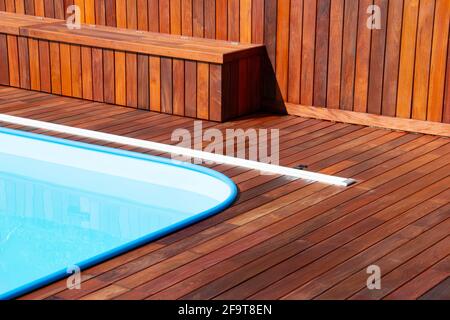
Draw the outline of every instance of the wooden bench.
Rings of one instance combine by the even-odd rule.
[[[80,29],[69,29],[63,20],[42,18],[8,13],[0,13],[0,84],[13,86],[67,96],[207,120],[222,121],[257,111],[261,103],[261,63],[265,48],[260,45],[248,45],[216,40],[177,36],[100,26],[82,25]]]

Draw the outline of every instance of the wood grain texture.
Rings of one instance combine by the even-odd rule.
[[[82,91],[83,99],[93,100],[93,86],[92,63],[92,49],[89,47],[81,47],[81,58],[82,80]]]
[[[72,77],[71,66],[72,68],[71,61],[71,49],[69,44],[60,44],[60,58],[61,64],[60,69],[61,67],[61,94],[67,96],[72,96]]]
[[[70,45],[71,55],[70,54],[71,61],[72,95],[73,97],[82,98],[83,94],[82,89],[82,72],[81,51],[81,47],[77,45],[72,45],[71,47]]]
[[[40,89],[44,92],[50,93],[52,91],[51,84],[52,86],[51,75],[50,52],[49,42],[39,40],[39,62],[40,68],[39,66],[40,76]]]
[[[9,85],[10,81],[9,80],[9,69],[8,54],[7,35],[0,34],[0,84],[3,85]]]
[[[316,33],[315,56],[314,81],[314,93],[313,104],[316,105],[327,106],[327,86],[328,64],[329,42],[330,18],[331,0],[318,0],[317,6]]]
[[[138,101],[137,106],[139,109],[148,110],[150,109],[150,89],[149,64],[149,57],[146,55],[138,54],[137,68],[138,76],[138,80],[137,87],[138,85],[137,93],[137,97]]]
[[[328,72],[327,95],[327,107],[335,109],[338,109],[340,104],[341,78],[343,39],[344,8],[345,1],[343,0],[331,0],[330,11],[330,35],[328,63]]]
[[[104,102],[104,81],[103,72],[104,68],[103,61],[103,53],[102,49],[96,48],[92,48],[92,69],[93,99],[95,101]]]
[[[131,53],[126,53],[126,106],[137,108],[138,104],[138,71],[137,54]]]
[[[33,90],[37,90],[38,92],[41,88],[40,81],[40,74],[39,51],[39,41],[34,39],[28,39],[29,50],[30,68],[30,88]]]
[[[161,58],[161,112],[166,113],[173,114],[173,72],[173,63],[172,65],[173,60],[169,58]]]
[[[281,94],[281,98],[285,100],[288,96],[288,75],[289,53],[289,27],[290,5],[290,1],[279,1],[277,11],[278,15],[277,24],[277,32],[276,55],[277,56],[276,63],[276,74],[279,90]]]
[[[155,111],[161,111],[161,58],[157,57],[150,56],[149,59],[150,86],[150,110]]]
[[[204,63],[198,63],[197,66],[197,118],[206,120],[209,119],[209,65]]]
[[[210,102],[209,100],[210,110],[209,119],[213,121],[222,121],[223,117],[222,115],[223,111],[222,104],[222,65],[210,65],[210,82],[209,86],[210,90]]]
[[[437,0],[436,5],[436,14],[434,26],[432,49],[429,93],[427,113],[427,120],[439,122],[442,120],[443,102],[443,97],[445,81],[445,69],[449,44],[450,5],[450,1],[441,0]]]
[[[60,50],[60,46],[58,43],[50,42],[49,46],[50,48],[50,54],[51,76],[51,83],[52,93],[57,94],[61,94],[61,69]]]
[[[414,75],[415,57],[415,50],[417,34],[417,29],[419,6],[419,1],[416,0],[405,1],[402,34],[399,77],[398,86],[397,109],[396,113],[398,117],[406,118],[410,118],[411,114]]]
[[[197,115],[197,63],[192,61],[186,61],[185,64],[185,116],[195,118]]]
[[[20,78],[19,65],[18,48],[17,37],[15,36],[7,35],[7,44],[8,56],[9,78],[9,82],[11,86],[18,87],[20,86]]]
[[[23,37],[18,37],[18,49],[19,63],[20,83],[20,87],[26,89],[30,89],[31,84],[30,83],[30,67],[28,39]]]
[[[116,93],[115,84],[115,55],[114,51],[110,50],[103,50],[103,74],[102,72],[103,80],[103,98],[106,103],[115,103],[115,91]],[[119,72],[121,76],[124,75],[122,72]],[[121,82],[120,78],[118,81]]]
[[[290,15],[289,57],[288,80],[288,94],[287,99],[293,103],[300,104],[300,86],[301,76],[302,54],[302,43],[303,11],[303,0],[291,0]]]
[[[124,106],[127,102],[126,71],[126,52],[116,51],[114,53],[114,60],[113,64],[114,76],[115,99],[113,103]],[[105,80],[106,76],[107,72],[105,72]],[[105,98],[106,100],[106,95]]]
[[[185,112],[185,64],[184,60],[174,59],[173,62],[173,114],[177,115],[184,116]]]

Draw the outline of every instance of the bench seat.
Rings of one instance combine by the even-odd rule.
[[[0,84],[7,85],[96,101],[208,120],[223,121],[257,111],[260,107],[261,83],[261,63],[265,51],[262,45],[243,44],[217,40],[160,34],[101,26],[81,25],[81,29],[69,29],[63,20],[35,17],[9,13],[0,13]]]

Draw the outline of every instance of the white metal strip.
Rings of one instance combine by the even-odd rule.
[[[84,137],[142,148],[191,157],[224,164],[243,167],[269,173],[289,176],[314,181],[341,186],[348,186],[356,180],[302,170],[270,164],[244,159],[222,155],[176,146],[132,138],[90,130],[83,129],[62,125],[14,116],[4,114],[0,114],[0,121],[26,126],[33,127]]]

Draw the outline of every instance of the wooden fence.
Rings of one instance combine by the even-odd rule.
[[[450,123],[450,68],[449,35],[450,1],[446,0],[0,0],[0,10],[60,18],[64,18],[65,8],[73,3],[80,6],[83,21],[90,24],[97,24],[199,37],[222,39],[247,43],[265,43],[271,64],[267,64],[264,81],[265,98],[270,101],[281,100],[287,104],[276,104],[276,108],[283,108],[288,104],[290,110],[296,110],[301,114],[302,106],[324,107],[392,117]],[[371,14],[368,9],[373,4],[381,9],[381,29],[371,29],[366,26]],[[270,75],[276,74],[276,83]]]

